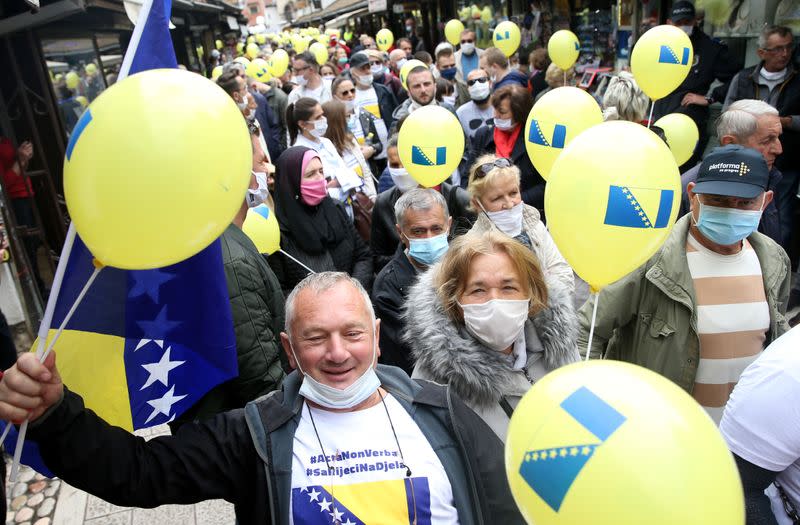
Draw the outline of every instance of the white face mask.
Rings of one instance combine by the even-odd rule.
[[[474,84],[468,88],[469,93],[472,100],[477,101],[483,101],[488,99],[491,92],[491,88],[488,81],[484,82],[479,82]]]
[[[305,87],[307,84],[307,80],[302,76],[293,76],[291,80],[292,82],[293,83],[301,87]]]
[[[380,381],[375,371],[375,365],[377,358],[377,345],[373,334],[373,354],[371,364],[358,379],[344,389],[339,389],[320,383],[303,371],[292,346],[290,341],[290,347],[299,371],[304,375],[299,391],[299,395],[317,404],[330,409],[348,409],[358,405],[375,393],[380,386]]]
[[[514,127],[512,119],[499,119],[495,117],[494,122],[495,127],[506,132]]]
[[[681,30],[685,32],[688,36],[691,36],[693,32],[694,26],[692,25],[680,25],[682,26],[678,26]]]
[[[465,324],[468,331],[486,346],[495,351],[504,351],[516,341],[523,329],[529,313],[529,300],[508,300],[494,299],[481,304],[460,305],[463,311]]]
[[[410,190],[418,187],[419,183],[410,176],[405,168],[393,168],[389,168],[390,175],[395,185],[396,185],[402,194]]]
[[[352,76],[356,79],[357,84],[363,87],[370,87],[373,83],[373,76],[370,74],[362,76],[357,75],[353,74]]]
[[[451,106],[455,107],[456,103],[457,96],[454,94],[453,95],[443,96],[442,98],[444,103],[448,104]]]
[[[249,187],[246,197],[248,208],[254,208],[264,203],[269,197],[269,193],[267,179],[267,174],[263,172],[252,172],[256,179],[258,184],[257,189],[250,189]]]
[[[462,53],[468,55],[472,55],[475,51],[475,44],[473,43],[465,43],[461,45],[461,49]]]
[[[407,59],[403,58],[397,61],[396,66],[398,73],[402,68],[407,62]]]
[[[314,122],[313,120],[314,129],[310,130],[310,134],[317,138],[320,138],[324,136],[328,128],[327,118],[322,117]]]
[[[370,70],[373,76],[378,76],[384,73],[384,69],[383,65],[377,64],[379,65],[374,65],[370,67]]]
[[[498,229],[511,237],[516,237],[522,233],[523,203],[521,202],[510,209],[493,212],[485,212]]]
[[[348,113],[352,113],[354,111],[355,107],[355,101],[353,100],[344,100],[343,102],[345,106]]]

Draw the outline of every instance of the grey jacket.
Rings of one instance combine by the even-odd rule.
[[[488,348],[468,332],[462,323],[456,324],[447,317],[433,285],[433,278],[439,266],[435,266],[430,270],[422,274],[409,292],[404,311],[405,329],[404,338],[416,363],[412,377],[428,379],[450,386],[492,429],[498,437],[505,440],[509,419],[509,413],[534,382],[556,368],[577,361],[579,357],[577,346],[577,319],[570,293],[554,284],[548,286],[548,306],[525,323],[525,338],[528,359],[523,370],[513,370],[505,355]]]
[[[605,357],[637,364],[663,375],[691,394],[694,387],[700,356],[700,341],[697,332],[697,313],[694,286],[687,262],[686,245],[691,216],[686,215],[677,222],[661,249],[639,268],[621,279],[607,286],[584,305],[579,314],[581,324],[579,346],[582,354],[587,347],[593,304],[599,299],[595,328],[591,348],[591,358]],[[761,265],[765,293],[770,313],[770,327],[767,333],[766,345],[788,330],[785,314],[789,295],[790,271],[789,259],[784,250],[766,236],[756,232],[747,237]]]
[[[505,473],[502,443],[494,437],[476,415],[457,398],[450,389],[428,382],[414,382],[400,368],[378,365],[377,372],[383,388],[390,392],[409,413],[439,458],[449,478],[460,525],[491,523],[515,524],[524,522],[512,498]],[[282,392],[276,392],[248,405],[245,410],[246,420],[258,454],[265,466],[267,483],[267,497],[270,502],[271,524],[289,524],[294,434],[299,423],[304,400],[298,393],[302,380],[295,371],[285,379]]]

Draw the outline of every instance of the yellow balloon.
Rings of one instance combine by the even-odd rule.
[[[247,45],[246,51],[246,55],[251,59],[256,59],[260,51],[260,49],[258,45],[254,43],[252,43]]]
[[[658,100],[666,96],[676,89],[684,80],[688,74],[693,64],[693,46],[687,34],[677,27],[668,25],[661,25],[652,28],[643,34],[634,46],[631,56],[631,68],[636,81],[641,89],[653,100]]]
[[[217,66],[213,68],[211,75],[211,80],[212,80],[216,81],[222,74],[223,70],[223,66]]]
[[[255,43],[255,37],[251,35],[252,36],[248,36],[247,41],[246,39],[247,44]]]
[[[456,19],[451,19],[445,26],[444,31],[446,39],[451,45],[456,46],[460,43],[460,35],[464,30],[464,26],[461,21]]]
[[[217,39],[216,41],[215,39],[215,46],[217,50],[221,50],[224,46],[223,42],[221,40]]]
[[[82,115],[70,136],[64,166],[64,184],[67,207],[79,234],[94,256],[103,264],[125,269],[150,269],[174,264],[195,254],[207,246],[221,234],[241,207],[249,182],[252,158],[250,136],[242,115],[232,98],[211,81],[200,75],[178,69],[161,69],[142,72],[116,83],[101,94]],[[130,131],[151,130],[138,135],[135,141],[130,141]],[[181,137],[180,141],[165,141],[163,137]]]
[[[521,37],[519,28],[515,23],[508,21],[504,21],[497,25],[494,31],[493,38],[494,46],[504,53],[507,57],[516,52],[519,46]]]
[[[679,166],[688,161],[691,157],[696,147],[699,140],[699,132],[696,123],[687,115],[680,113],[674,113],[663,116],[653,124],[663,129],[667,140],[667,143],[675,158],[676,162]]]
[[[256,57],[246,68],[246,75],[261,82],[267,82],[271,77],[268,70],[268,65],[267,61]]]
[[[567,70],[574,65],[578,58],[580,50],[580,45],[577,36],[572,32],[568,30],[559,30],[550,37],[547,47],[548,54],[554,63],[563,70]]]
[[[487,6],[485,6],[481,12],[480,18],[482,22],[486,23],[490,23],[493,15],[491,7]]]
[[[480,20],[481,18],[481,10],[477,6],[473,4],[471,7],[471,17],[474,19]]]
[[[84,96],[78,96],[74,99],[84,108],[86,108],[89,104],[88,99]]]
[[[288,53],[282,49],[277,49],[268,60],[269,72],[275,77],[281,77],[286,71],[288,67],[289,59]]]
[[[92,75],[96,74],[98,70],[97,66],[93,63],[90,63],[85,66],[85,71],[88,75]]]
[[[464,151],[464,135],[458,119],[455,115],[443,107],[429,105],[416,110],[407,117],[400,129],[398,139],[398,152],[403,165],[410,175],[423,187],[432,187],[438,185],[448,178],[458,166]]]
[[[539,525],[675,525],[745,525],[743,490],[735,462],[716,426],[694,399],[673,383],[658,374],[636,365],[607,360],[567,365],[550,373],[535,383],[518,404],[510,421],[505,449],[506,472],[514,499],[528,523]]]
[[[237,53],[242,54],[244,51],[244,43],[240,42],[239,41],[236,45],[236,47]]]
[[[253,242],[260,253],[265,253],[270,255],[280,249],[280,228],[274,213],[269,208],[266,204],[262,204],[254,208],[249,209],[242,227],[243,231]]]
[[[666,144],[653,132],[638,124],[625,121],[612,121],[593,126],[579,135],[563,150],[551,169],[545,193],[545,210],[551,235],[565,258],[577,274],[596,291],[636,269],[658,250],[669,234],[676,219],[681,198],[681,185],[678,169],[673,156]]]
[[[376,37],[376,44],[379,50],[383,51],[387,51],[391,47],[394,42],[394,37],[391,29],[383,28],[377,32]]]
[[[266,43],[266,36],[263,34],[259,34],[255,35],[256,44],[262,45]]]
[[[525,127],[526,149],[529,157],[540,174],[547,180],[553,164],[564,149],[573,139],[586,129],[603,122],[602,112],[596,100],[584,90],[573,87],[560,87],[548,92],[537,101],[530,113]]]
[[[327,48],[322,44],[318,42],[315,42],[310,45],[309,50],[314,56],[318,64],[321,65],[325,64],[328,61],[329,57]]]
[[[406,83],[408,73],[413,69],[417,67],[422,67],[427,68],[426,64],[419,60],[415,59],[411,59],[406,62],[401,69],[399,74],[399,78],[404,89],[408,90]]]
[[[296,35],[292,37],[292,44],[294,49],[297,53],[301,53],[305,51],[308,47],[309,41],[304,36],[300,35]]]
[[[80,81],[80,77],[75,71],[71,71],[66,74],[65,78],[66,86],[70,89],[76,89]]]
[[[232,61],[242,64],[246,69],[248,67],[250,63],[249,59],[243,56],[241,56],[236,58]]]

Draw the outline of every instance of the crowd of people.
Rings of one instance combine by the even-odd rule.
[[[605,289],[588,300],[585,284],[565,260],[547,230],[544,200],[546,182],[526,154],[524,126],[533,105],[543,93],[574,82],[574,73],[551,64],[544,49],[533,50],[524,71],[496,48],[479,49],[474,31],[464,30],[457,48],[443,42],[430,55],[401,38],[384,54],[366,34],[349,46],[332,38],[328,61],[320,63],[311,52],[292,52],[286,75],[265,82],[249,77],[241,64],[230,62],[216,81],[238,105],[252,135],[253,161],[250,187],[237,216],[221,238],[239,357],[239,378],[218,388],[173,426],[174,436],[147,443],[113,428],[84,408],[81,398],[61,384],[53,355],[44,364],[23,355],[0,381],[0,418],[34,420],[31,431],[49,467],[70,483],[119,505],[147,507],[222,497],[235,503],[239,522],[308,523],[324,512],[332,523],[350,523],[380,488],[383,515],[440,523],[523,523],[505,480],[502,446],[517,403],[538,379],[585,356],[631,362],[661,374],[693,396],[721,430],[735,456],[745,490],[748,523],[796,523],[800,497],[800,417],[791,399],[800,393],[800,328],[791,329],[786,308],[800,303],[789,254],[798,231],[796,217],[798,167],[794,143],[800,130],[800,95],[791,30],[767,27],[759,40],[759,65],[739,71],[726,48],[703,33],[688,2],[675,2],[670,22],[688,33],[701,60],[677,91],[655,105],[656,116],[682,110],[697,122],[702,135],[693,160],[682,167],[683,196],[680,217],[662,248],[638,269]],[[408,115],[430,104],[451,111],[461,124],[467,145],[459,166],[442,184],[425,189],[409,174],[398,152],[398,133]],[[647,124],[648,101],[631,75],[622,71],[611,79],[599,100],[606,118]],[[266,203],[274,212],[280,228],[280,250],[266,258],[240,230],[248,209]],[[725,103],[716,128],[720,146],[704,156],[709,103]],[[403,87],[399,70],[413,57],[427,64],[410,69]],[[363,469],[365,451],[381,458]],[[263,47],[265,58],[277,42]]]

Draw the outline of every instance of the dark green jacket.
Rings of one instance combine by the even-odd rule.
[[[604,357],[640,365],[666,377],[691,394],[694,386],[700,355],[695,292],[686,256],[686,245],[691,215],[686,215],[678,221],[661,249],[637,270],[600,291],[597,315],[591,350],[593,358]],[[789,330],[785,315],[788,300],[790,280],[789,259],[783,249],[768,237],[756,232],[747,238],[760,261],[766,298],[770,313],[770,327],[767,334],[767,345]],[[585,355],[592,311],[596,297],[591,297],[580,311],[579,350]]]
[[[227,410],[244,407],[246,403],[279,388],[285,376],[282,365],[286,358],[280,343],[280,333],[284,325],[284,299],[279,282],[263,256],[257,250],[253,243],[240,228],[230,225],[220,238],[224,268],[232,312],[237,349],[239,376],[213,389],[181,417],[179,421],[206,419]]]

